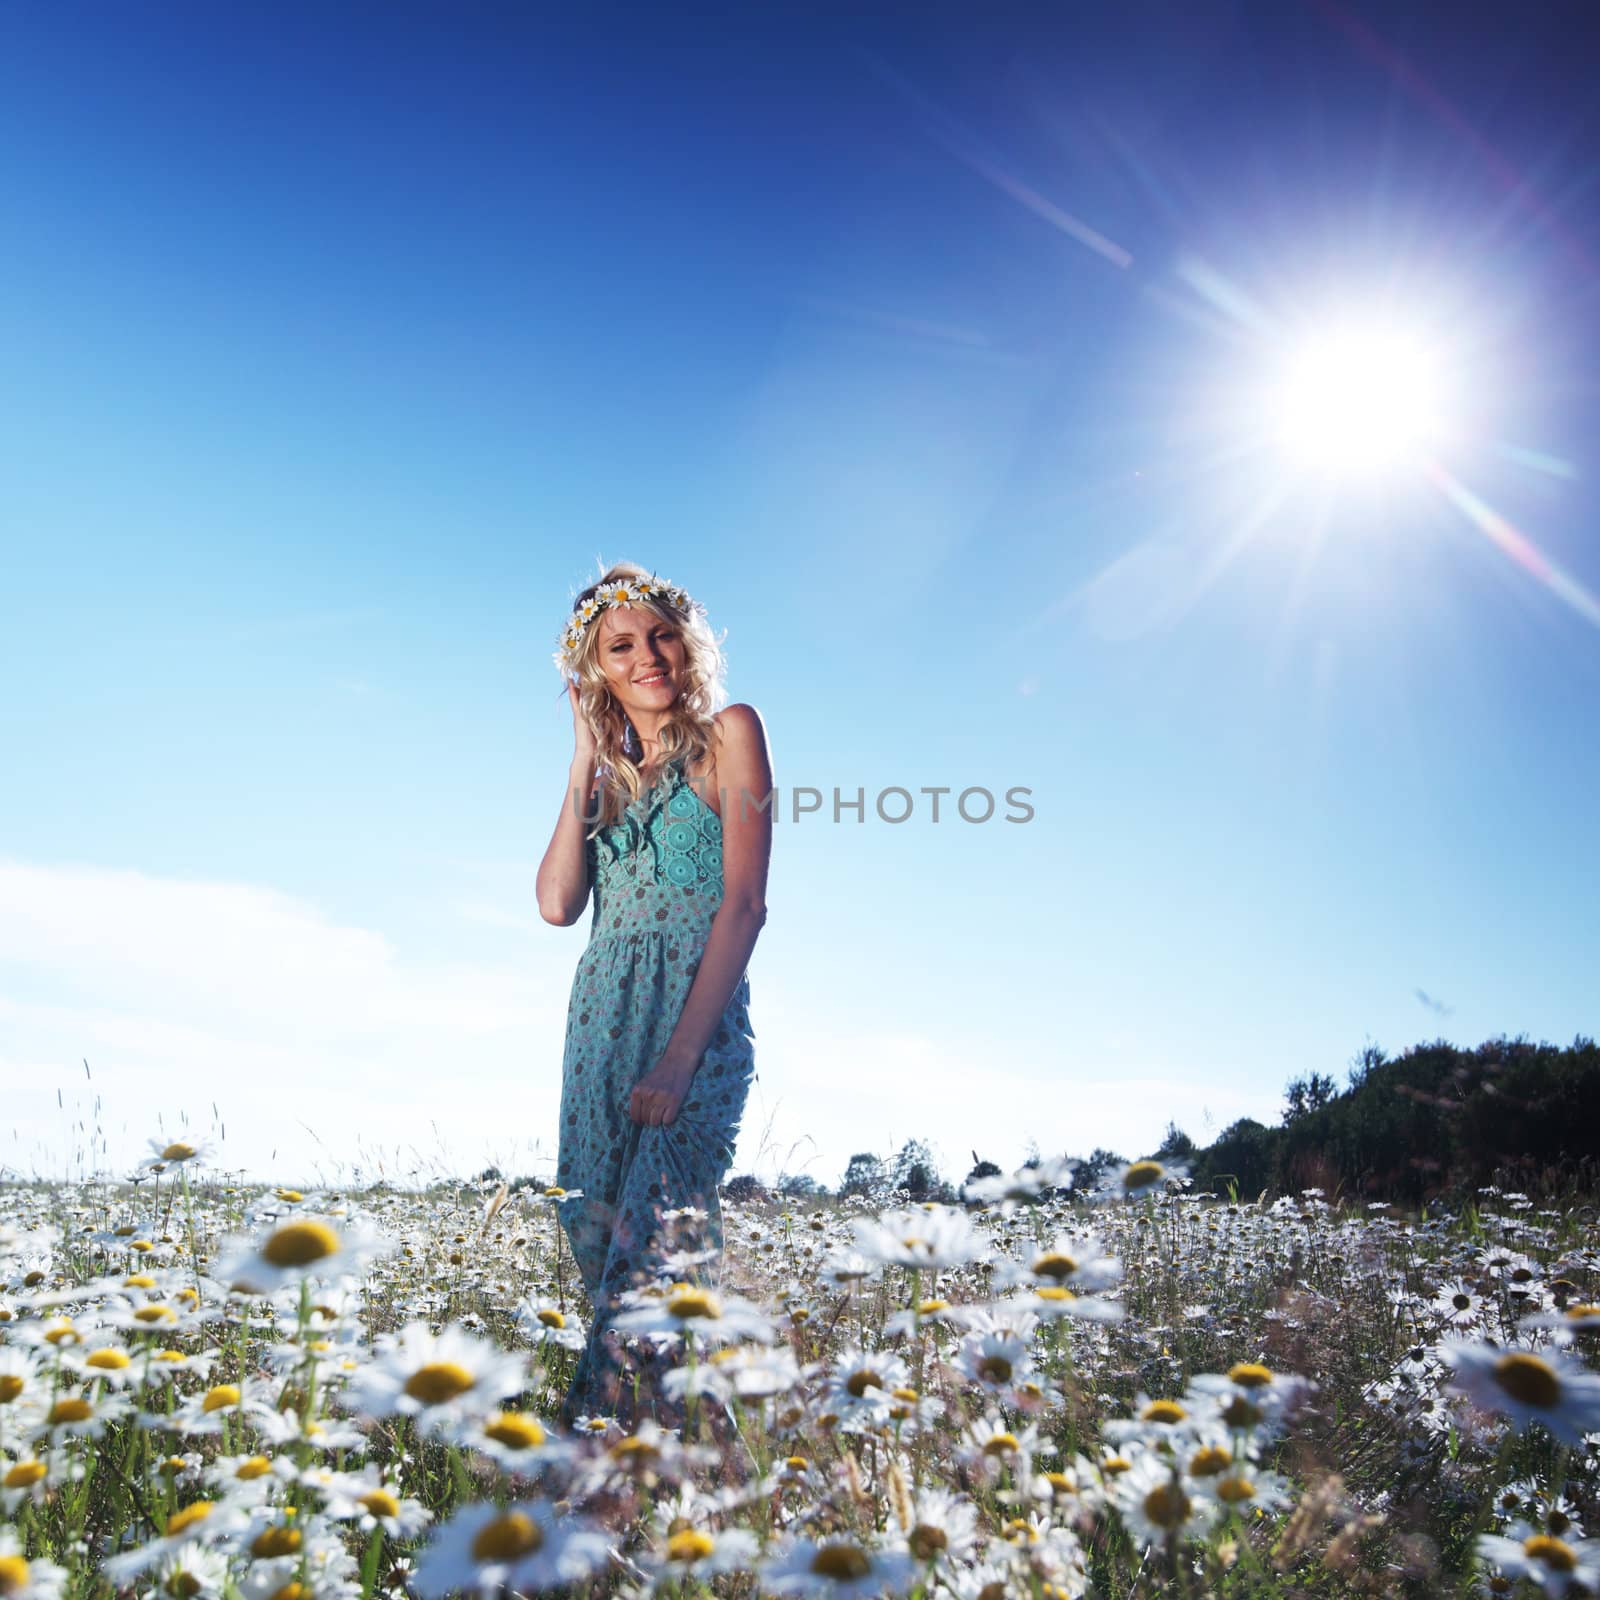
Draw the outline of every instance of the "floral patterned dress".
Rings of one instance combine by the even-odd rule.
[[[623,1290],[663,1278],[709,1285],[723,1243],[718,1187],[731,1162],[754,1066],[748,975],[741,975],[673,1123],[641,1127],[628,1116],[632,1088],[658,1063],[678,1022],[724,891],[721,818],[688,782],[681,758],[615,822],[586,845],[595,916],[572,986],[565,1042],[557,1185],[583,1194],[560,1205],[561,1220],[593,1309],[589,1335],[560,1414],[564,1426],[595,1411],[613,1414],[628,1403],[621,1348],[609,1322]],[[675,1230],[677,1246],[708,1255],[703,1263],[674,1256],[665,1266],[655,1237],[662,1212],[693,1206],[707,1215]]]

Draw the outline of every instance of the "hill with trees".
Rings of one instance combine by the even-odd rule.
[[[1592,1194],[1600,1185],[1600,1052],[1592,1039],[1579,1035],[1568,1049],[1501,1037],[1465,1051],[1442,1041],[1418,1045],[1392,1060],[1378,1047],[1367,1047],[1353,1061],[1346,1089],[1339,1091],[1331,1077],[1314,1073],[1288,1083],[1282,1120],[1276,1129],[1246,1117],[1229,1126],[1210,1146],[1189,1156],[1195,1186],[1248,1199],[1318,1186],[1331,1195],[1412,1203],[1493,1184],[1534,1194],[1576,1189]]]

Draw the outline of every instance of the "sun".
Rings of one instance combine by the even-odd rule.
[[[1269,398],[1270,426],[1281,450],[1291,466],[1324,476],[1366,478],[1420,466],[1441,437],[1446,424],[1444,386],[1438,362],[1419,333],[1392,322],[1350,316],[1318,327],[1292,346]]]

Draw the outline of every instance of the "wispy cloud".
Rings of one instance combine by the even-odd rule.
[[[227,1160],[265,1172],[274,1152],[304,1168],[309,1123],[331,1149],[354,1153],[357,1139],[399,1147],[442,1139],[471,1162],[490,1149],[554,1133],[568,972],[526,961],[514,968],[414,958],[372,929],[339,922],[305,901],[252,883],[182,880],[91,866],[46,866],[0,859],[0,1019],[17,1136],[4,1159],[48,1167],[63,1147],[64,1113],[90,1102],[80,1060],[90,1058],[103,1126],[130,1130],[123,1148],[112,1140],[112,1161],[132,1159],[162,1112],[168,1122],[216,1103],[227,1129]]]

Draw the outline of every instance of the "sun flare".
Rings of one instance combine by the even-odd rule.
[[[1364,476],[1418,465],[1443,432],[1445,424],[1444,387],[1436,360],[1422,337],[1394,323],[1348,319],[1317,330],[1293,348],[1270,400],[1273,430],[1288,461],[1305,470],[1339,476]]]

